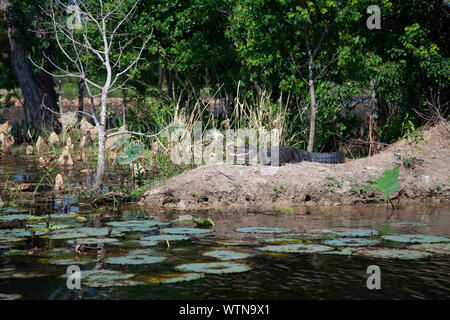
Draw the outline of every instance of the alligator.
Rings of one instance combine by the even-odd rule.
[[[345,161],[343,154],[339,152],[325,153],[304,151],[295,147],[287,146],[279,146],[261,150],[257,147],[250,145],[243,146],[233,146],[237,150],[229,154],[235,157],[236,162],[248,164],[280,165],[287,163],[298,163],[302,161],[337,164]],[[278,160],[277,156],[278,153]]]

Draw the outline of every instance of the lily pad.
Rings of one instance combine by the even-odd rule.
[[[6,215],[0,215],[0,221],[4,221],[19,220],[25,220],[28,216],[28,214],[10,214]]]
[[[357,253],[369,257],[377,258],[398,259],[403,259],[410,260],[426,258],[432,255],[431,253],[427,252],[413,250],[401,249],[379,249],[375,250],[362,250]]]
[[[127,286],[132,286],[146,284],[139,281],[130,280],[136,275],[132,274],[123,273],[119,271],[109,270],[105,270],[101,269],[99,270],[90,270],[86,271],[82,270],[81,273],[82,285],[85,285],[89,287],[104,287]],[[66,274],[62,276],[67,279],[68,275]]]
[[[215,251],[210,251],[203,254],[203,255],[216,258],[220,260],[226,261],[231,260],[243,259],[247,258],[252,255],[246,253],[233,251],[227,250],[213,250]]]
[[[256,226],[254,227],[239,227],[235,229],[236,232],[253,233],[286,233],[292,231],[291,229],[286,228],[268,227],[264,227]]]
[[[137,277],[137,279],[146,282],[144,283],[159,284],[176,283],[180,282],[191,281],[199,279],[204,277],[205,276],[201,273],[197,273],[193,272],[195,273],[168,273],[162,274],[142,275]]]
[[[86,233],[89,237],[100,236],[105,236],[109,234],[110,230],[110,228],[102,228],[84,227],[80,227],[82,228],[77,228],[76,231],[79,232]],[[119,236],[120,234],[121,233],[117,230],[111,230],[111,234],[109,235],[115,236]]]
[[[22,298],[23,297],[19,294],[8,294],[0,293],[0,300],[17,300]]]
[[[362,229],[342,228],[337,228],[333,229],[325,229],[320,232],[325,233],[334,235],[340,237],[347,237],[352,238],[359,237],[376,236],[379,234],[378,231],[371,229]]]
[[[262,251],[265,251],[281,253],[316,253],[321,252],[330,251],[334,250],[334,248],[329,246],[314,244],[287,244],[285,245],[279,245],[267,246],[259,248],[258,249]]]
[[[1,270],[0,273],[0,279],[8,279],[12,278],[17,279],[22,279],[31,278],[44,277],[48,275],[44,274],[43,274],[31,272],[23,272],[15,270],[5,269],[7,270]]]
[[[331,251],[325,252],[323,252],[323,254],[327,254],[344,255],[352,255],[361,250],[365,248],[357,247],[345,247],[340,250]]]
[[[215,224],[212,219],[209,218],[197,217],[198,218],[194,218],[193,221],[197,226],[201,227],[205,227],[214,228],[215,226]]]
[[[214,232],[210,229],[190,228],[165,228],[161,230],[161,231],[166,234],[177,234],[181,235],[186,234],[202,234]]]
[[[372,246],[376,245],[380,243],[380,241],[375,239],[353,238],[337,238],[339,239],[328,240],[324,241],[324,244],[332,246],[366,246],[364,247]]]
[[[48,238],[53,240],[70,239],[82,238],[86,238],[89,236],[85,233],[77,232],[68,232],[66,233],[58,233],[49,235],[43,237],[48,237]]]
[[[172,221],[175,222],[182,223],[185,222],[193,222],[194,217],[191,215],[181,215],[176,219]]]
[[[268,243],[279,244],[299,243],[303,243],[304,241],[305,240],[294,238],[272,238],[268,239],[264,239],[263,241]]]
[[[42,263],[48,264],[63,265],[82,265],[92,263],[94,263],[98,261],[97,257],[93,255],[85,255],[87,256],[66,257],[55,257],[48,259],[43,258],[39,260]]]
[[[141,238],[141,240],[146,241],[153,241],[151,242],[160,241],[169,241],[183,241],[191,239],[188,236],[175,234],[169,234],[167,235],[154,235]]]
[[[85,244],[89,245],[93,244],[112,243],[118,242],[119,240],[112,238],[77,238],[76,242],[79,244]],[[66,241],[69,243],[73,243],[73,241],[71,240]]]
[[[408,248],[416,250],[420,250],[430,252],[437,254],[450,254],[450,243],[436,243],[428,244],[430,243],[426,243],[424,244],[412,245],[408,247]]]
[[[166,258],[164,257],[152,256],[148,254],[154,254],[154,251],[148,251],[136,250],[129,253],[125,255],[117,257],[112,257],[105,259],[105,262],[111,264],[130,265],[147,264],[162,263]]]
[[[209,263],[197,263],[185,264],[174,267],[179,271],[184,272],[193,272],[208,273],[217,274],[232,273],[245,272],[251,270],[250,266],[241,263],[227,262],[213,262]]]
[[[409,243],[431,243],[446,242],[450,242],[450,239],[445,237],[440,236],[428,235],[417,235],[407,234],[405,235],[385,235],[380,238],[382,238],[386,240],[398,242]]]
[[[0,208],[0,215],[20,214],[29,213],[30,211],[29,209],[19,208],[7,207],[3,207],[5,208]]]

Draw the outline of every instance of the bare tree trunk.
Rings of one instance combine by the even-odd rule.
[[[79,79],[78,82],[78,119],[78,123],[80,123],[82,118],[82,113],[84,109],[84,81],[81,79]]]
[[[307,150],[308,152],[312,152],[314,147],[315,133],[316,111],[317,107],[316,103],[315,90],[312,66],[313,68],[313,58],[310,54],[308,68],[308,74],[309,76],[308,81],[310,97],[310,108],[311,106],[310,115],[310,128],[308,144]]]
[[[105,127],[101,125],[97,127],[98,131],[98,152],[97,167],[94,185],[93,189],[95,193],[101,193],[102,191],[103,181],[105,166],[105,148],[106,142]]]

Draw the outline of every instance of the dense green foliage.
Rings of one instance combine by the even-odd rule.
[[[440,102],[442,117],[448,117],[445,107],[449,97],[449,27],[449,1],[416,0],[407,2],[380,0],[377,4],[381,11],[381,29],[368,29],[366,22],[370,15],[366,10],[374,2],[367,0],[338,1],[320,0],[175,0],[169,2],[158,0],[140,0],[120,41],[133,41],[123,56],[124,65],[136,57],[141,43],[146,36],[152,36],[128,85],[135,89],[128,97],[131,107],[128,112],[127,125],[137,131],[156,132],[173,119],[176,110],[183,109],[187,115],[203,108],[198,102],[200,97],[231,98],[244,103],[248,109],[265,114],[283,114],[283,141],[303,147],[308,138],[307,134],[310,97],[308,82],[308,49],[315,53],[311,72],[314,80],[317,109],[315,150],[326,151],[341,149],[354,139],[367,140],[366,112],[370,112],[378,126],[377,139],[389,144],[405,134],[411,122],[417,129],[425,120],[416,113],[428,114],[429,107],[427,101]],[[56,47],[54,34],[47,32],[44,37],[32,30],[50,30],[48,17],[39,13],[41,1],[11,1],[12,9],[20,19],[13,21],[23,32],[23,40],[28,42],[33,52],[41,50],[64,68],[71,69],[70,63]],[[0,26],[0,88],[11,89],[15,86],[8,60],[7,26],[3,22]],[[229,117],[231,126],[253,125],[250,113],[235,112],[221,115],[209,124],[218,127],[221,121]],[[93,61],[88,72],[101,79],[103,75],[102,64],[95,63],[95,56],[85,56]],[[102,42],[97,33],[88,33],[90,41],[95,44]],[[123,0],[123,13],[134,4],[134,0]],[[269,127],[270,116],[263,116],[259,119]],[[104,5],[117,5],[118,0],[107,0]],[[369,106],[358,113],[355,108],[363,104]],[[83,3],[96,4],[95,0],[84,0]],[[205,123],[209,116],[202,115]],[[351,145],[346,150],[353,151]]]

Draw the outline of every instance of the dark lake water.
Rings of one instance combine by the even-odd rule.
[[[401,205],[399,210],[386,209],[386,205],[374,205],[347,207],[242,211],[174,212],[142,211],[134,204],[125,205],[120,213],[111,206],[93,208],[80,202],[73,192],[53,197],[48,193],[24,192],[16,195],[12,202],[0,210],[0,297],[28,299],[276,299],[449,299],[450,292],[450,205],[430,202]],[[43,175],[43,169],[37,168],[35,159],[10,157],[0,159],[0,183],[38,183]],[[374,265],[380,267],[380,290],[367,289],[367,268]],[[91,177],[78,168],[65,174],[74,191],[77,183],[89,183]],[[68,266],[80,267],[80,289],[68,289]],[[211,218],[215,228],[200,228],[192,221],[193,217]],[[91,248],[103,248],[85,253],[75,253],[75,242]],[[109,184],[116,177],[111,170]],[[3,185],[0,193],[5,201]]]

